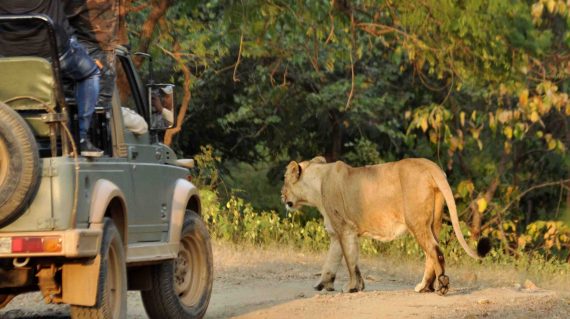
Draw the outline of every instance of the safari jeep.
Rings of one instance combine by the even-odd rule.
[[[37,57],[0,57],[0,308],[6,306],[15,295],[39,290],[47,303],[62,303],[71,305],[71,318],[126,318],[127,290],[140,290],[146,313],[152,318],[201,318],[207,309],[211,294],[213,275],[212,251],[208,232],[200,216],[201,210],[198,190],[188,179],[191,160],[177,159],[174,151],[159,141],[164,129],[150,126],[151,107],[150,95],[159,85],[143,85],[125,48],[117,48],[117,72],[124,80],[115,91],[111,110],[97,110],[94,119],[93,142],[106,151],[100,158],[81,158],[76,143],[76,104],[63,94],[64,89],[60,77],[53,27],[49,18],[40,15],[0,17],[0,24],[21,19],[34,19],[48,26],[53,62]],[[148,132],[137,135],[124,128],[121,106],[130,107],[150,123]]]

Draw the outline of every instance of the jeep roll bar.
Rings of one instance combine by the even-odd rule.
[[[55,84],[55,93],[57,104],[62,108],[66,107],[61,77],[61,69],[58,50],[56,33],[55,32],[55,26],[52,19],[48,16],[44,14],[34,14],[32,15],[0,15],[0,24],[14,22],[37,21],[44,25],[47,29],[50,55],[51,59],[50,63],[52,67]]]

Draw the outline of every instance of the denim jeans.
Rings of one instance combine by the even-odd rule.
[[[75,82],[75,95],[78,111],[80,140],[87,138],[87,134],[90,127],[92,114],[94,113],[99,94],[99,82],[100,72],[98,67],[93,60],[88,54],[86,50],[80,45],[73,36],[70,40],[69,49],[59,57],[63,76],[72,80]]]

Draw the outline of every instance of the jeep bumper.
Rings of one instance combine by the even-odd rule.
[[[102,234],[102,230],[94,229],[73,229],[75,230],[36,232],[28,232],[0,233],[0,258],[31,257],[43,257],[58,256],[71,258],[84,257],[92,257],[96,256],[100,249]]]

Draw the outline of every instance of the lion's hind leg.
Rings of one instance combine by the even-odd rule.
[[[432,292],[436,289],[434,289],[435,274],[435,270],[433,266],[433,262],[430,258],[426,258],[425,269],[423,278],[421,282],[415,286],[415,291],[421,293],[428,292]]]
[[[426,262],[424,274],[422,281],[415,287],[415,291],[420,292],[430,292],[435,290],[440,294],[444,294],[448,291],[449,281],[444,273],[445,263],[444,257],[439,248],[435,232],[441,230],[441,215],[442,203],[439,196],[433,193],[424,193],[424,197],[411,196],[405,199],[406,203],[406,220],[408,228],[424,251],[426,258]],[[414,193],[419,195],[419,192]]]
[[[426,257],[425,269],[424,274],[422,281],[416,285],[415,290],[417,292],[435,292],[434,284],[436,277],[435,269],[434,264],[434,259]],[[442,225],[442,217],[444,205],[444,200],[443,196],[440,192],[436,192],[435,195],[434,210],[432,223],[431,228],[437,245],[439,241],[439,235],[441,231]]]
[[[432,176],[424,174],[417,174],[417,171],[409,170],[401,170],[400,175],[403,191],[404,214],[406,225],[424,251],[426,258],[426,265],[422,282],[416,286],[416,291],[423,292],[431,291],[432,286],[440,294],[446,294],[449,286],[449,279],[444,274],[445,262],[444,257],[439,248],[437,240],[439,234],[435,234],[441,229],[441,220],[443,204],[443,199],[433,185]]]
[[[420,230],[412,231],[418,242],[424,251],[426,258],[426,265],[422,282],[415,287],[415,291],[420,292],[426,292],[435,291],[442,295],[446,294],[449,288],[449,278],[444,274],[445,270],[445,262],[444,257],[430,229],[428,230]]]
[[[449,277],[444,274],[445,263],[443,255],[438,245],[439,240],[439,236],[441,232],[442,224],[442,217],[444,205],[444,198],[442,193],[436,190],[435,197],[435,204],[434,219],[432,229],[434,233],[434,237],[436,241],[436,253],[438,257],[438,263],[441,263],[442,270],[443,272],[439,275],[437,277],[436,291],[441,295],[445,295],[449,289]]]

